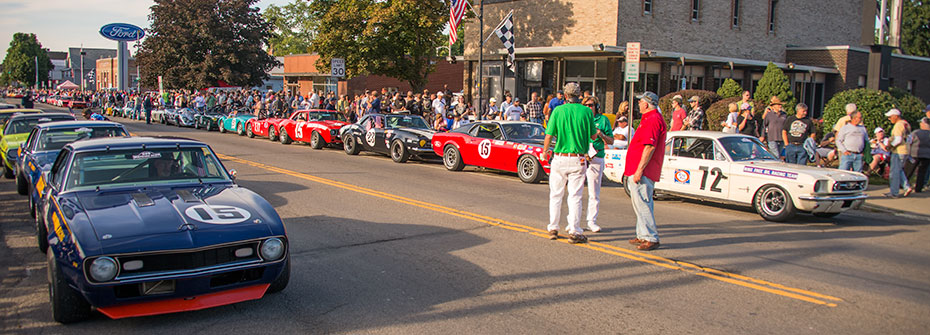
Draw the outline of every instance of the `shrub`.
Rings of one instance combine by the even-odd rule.
[[[921,99],[913,95],[902,89],[894,87],[888,91],[895,100],[895,107],[902,111],[904,118],[910,122],[913,129],[919,129],[919,120],[925,116],[924,109],[927,105]]]
[[[707,129],[714,131],[722,131],[721,122],[725,121],[729,113],[728,104],[742,100],[739,96],[735,97],[727,98],[716,102],[705,110]]]
[[[739,97],[742,93],[743,90],[736,81],[728,77],[717,91],[717,93],[721,99],[725,99],[735,97]]]
[[[784,108],[788,114],[793,114],[797,101],[794,96],[789,79],[780,68],[770,62],[765,71],[756,88],[753,99],[755,101],[766,103],[770,100],[772,96],[778,96],[780,100],[784,102]]]
[[[846,115],[845,110],[845,106],[849,103],[855,103],[863,116],[863,125],[868,129],[870,134],[875,127],[881,127],[887,131],[890,131],[891,124],[883,114],[895,106],[895,99],[887,92],[863,88],[844,91],[838,93],[829,100],[826,106],[823,114],[824,130],[830,131],[838,119]]]
[[[702,108],[706,112],[714,102],[718,101],[720,98],[715,92],[703,90],[683,90],[670,93],[660,98],[659,107],[661,109],[666,122],[670,124],[671,117],[673,110],[671,110],[671,98],[677,95],[681,95],[683,98],[683,104],[686,110],[689,109],[687,101],[691,96],[697,96],[701,99],[699,103]],[[707,127],[707,123],[705,120],[705,128]]]

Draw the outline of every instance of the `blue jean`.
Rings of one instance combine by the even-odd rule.
[[[808,160],[808,155],[806,150],[800,145],[796,145],[790,144],[785,147],[785,161],[788,163],[798,164],[802,165],[806,165]]]
[[[898,195],[901,188],[907,188],[908,184],[906,176],[904,172],[903,165],[906,155],[897,154],[892,152],[890,160],[889,181],[890,191],[891,195],[896,196]]]
[[[781,141],[769,141],[768,144],[768,148],[771,153],[777,157],[780,158],[784,157],[783,148],[784,150],[784,143]]]
[[[543,123],[544,119],[541,117],[537,117],[539,118],[529,118],[529,121],[534,123],[541,124]]]
[[[838,169],[842,170],[846,170],[850,171],[861,172],[863,163],[863,154],[852,154],[852,153],[848,155],[840,154],[840,161]]]
[[[630,192],[633,208],[636,215],[636,230],[637,238],[643,240],[651,242],[658,243],[659,239],[655,220],[653,200],[654,192],[654,182],[644,175],[639,183],[634,182],[632,176],[627,178],[630,185]]]

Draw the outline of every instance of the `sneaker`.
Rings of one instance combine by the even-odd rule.
[[[890,192],[882,194],[886,197],[891,198],[898,198],[901,196],[899,195],[890,193]]]
[[[638,245],[648,242],[646,241],[638,238],[634,238],[629,240],[629,243],[634,245]]]
[[[658,248],[659,248],[660,243],[658,242],[651,242],[647,241],[637,246],[637,250],[648,251],[654,250]]]
[[[914,193],[915,189],[913,188],[909,188],[903,193],[902,197],[906,197]]]
[[[570,235],[569,239],[571,244],[585,243],[588,241],[587,237],[582,234],[575,233],[577,234],[574,234]]]
[[[597,233],[601,231],[602,229],[600,226],[592,222],[590,223],[588,223],[588,227],[592,232]]]
[[[551,230],[548,232],[550,240],[557,240],[558,238],[558,230]]]

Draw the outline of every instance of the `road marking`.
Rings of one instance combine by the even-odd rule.
[[[640,262],[680,271],[736,285],[807,302],[830,307],[837,307],[836,302],[842,302],[842,299],[824,294],[787,286],[711,268],[687,262],[675,260],[643,252],[625,249],[599,242],[591,241],[586,244],[570,244],[572,245]],[[460,210],[346,183],[302,173],[226,155],[218,154],[221,159],[291,176],[302,179],[336,187],[343,189],[442,213],[510,230],[548,239],[549,237],[544,230],[490,217],[475,213]],[[560,242],[569,243],[568,239],[559,239]]]

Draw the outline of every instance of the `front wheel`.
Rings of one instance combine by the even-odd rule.
[[[391,146],[391,157],[394,162],[399,163],[405,163],[409,158],[410,154],[405,145],[399,140],[394,140]]]
[[[774,185],[769,185],[759,189],[754,196],[753,207],[765,220],[778,222],[782,222],[791,219],[795,214],[795,208],[789,194],[781,187]]]
[[[48,240],[48,231],[46,226],[44,222],[44,216],[40,213],[38,208],[33,210],[35,220],[36,230],[37,245],[41,253],[47,253],[48,247],[49,247]]]
[[[48,277],[49,294],[53,318],[56,321],[64,324],[77,322],[88,318],[91,314],[91,307],[83,297],[70,287],[67,282],[65,277],[61,272],[59,265],[54,256],[54,253],[47,253]]]
[[[443,157],[443,161],[444,165],[448,170],[453,171],[461,171],[465,165],[461,157],[460,152],[455,146],[451,145],[447,145],[444,150]]]
[[[28,183],[22,173],[18,173],[20,174],[17,174],[16,179],[17,193],[21,195],[27,195],[28,191]]]
[[[290,259],[289,257],[284,261],[285,263],[284,268],[277,278],[270,285],[267,290],[268,293],[276,293],[281,291],[285,289],[289,283],[290,271]]]
[[[347,134],[343,136],[344,150],[348,155],[359,155],[360,149],[357,143],[354,138],[351,134]]]
[[[218,123],[219,129],[218,129],[220,133],[226,133],[227,131],[225,127],[225,122],[221,123]]]
[[[13,179],[14,177],[14,175],[13,170],[4,163],[2,163],[3,165],[4,170],[3,173],[4,178],[9,179]]]
[[[272,127],[269,127],[267,131],[268,131],[268,139],[271,141],[276,141],[277,139],[276,132],[276,128]]]
[[[281,143],[284,144],[290,144],[292,141],[289,135],[284,127],[280,128],[280,133],[279,138]]]
[[[322,137],[322,135],[318,132],[314,131],[311,135],[310,145],[312,149],[314,149],[318,150],[323,148],[326,143],[325,142]]]
[[[250,138],[254,138],[255,136],[254,132],[253,131],[251,126],[248,126],[246,130],[247,136]]]
[[[536,158],[529,155],[525,155],[518,160],[517,169],[520,180],[525,183],[539,183],[543,177],[543,170],[541,165]]]
[[[237,134],[240,136],[244,136],[245,134],[243,123],[239,123],[237,126]]]
[[[622,178],[622,182],[623,188],[627,196],[630,197],[631,195],[631,187],[628,181],[629,176],[623,176]]]

